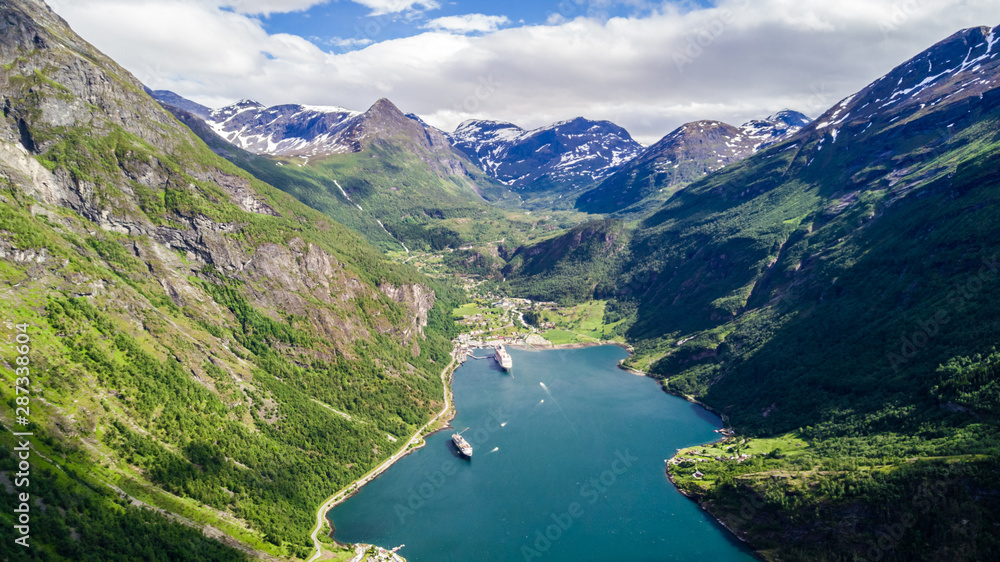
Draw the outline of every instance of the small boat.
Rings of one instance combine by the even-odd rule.
[[[465,439],[461,434],[470,428],[467,428],[461,432],[456,433],[452,435],[453,444],[454,443],[461,453],[467,457],[471,457],[473,453],[473,448]]]

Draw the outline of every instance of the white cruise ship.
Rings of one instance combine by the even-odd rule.
[[[496,346],[494,357],[503,370],[508,371],[512,368],[512,359],[511,357],[502,344]]]

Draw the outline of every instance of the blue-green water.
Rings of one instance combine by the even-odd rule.
[[[748,550],[672,486],[664,473],[664,461],[680,448],[714,440],[721,423],[713,413],[662,392],[656,381],[626,373],[615,366],[627,353],[616,346],[537,352],[510,350],[514,363],[513,376],[501,372],[493,360],[470,360],[456,371],[453,384],[457,415],[453,422],[475,449],[471,461],[460,458],[450,440],[451,429],[428,437],[427,446],[406,457],[328,515],[339,541],[369,543],[389,548],[405,544],[400,553],[411,562],[530,561],[754,560]]]

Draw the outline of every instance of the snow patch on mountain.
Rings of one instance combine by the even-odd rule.
[[[350,125],[363,113],[336,106],[299,105],[295,104],[267,107],[253,100],[242,100],[234,104],[211,111],[206,121],[213,131],[228,142],[250,152],[275,156],[291,156],[310,157],[357,152],[360,148],[359,139],[350,134]]]
[[[753,120],[743,124],[740,128],[741,132],[753,141],[753,152],[757,152],[782,141],[792,136],[811,122],[810,118],[801,113],[787,109],[785,109],[764,119]],[[732,142],[729,146],[735,146]]]
[[[453,145],[467,155],[489,175],[506,185],[529,190],[534,182],[544,180],[545,185],[560,184],[575,189],[602,179],[640,153],[642,148],[624,129],[610,122],[575,118],[532,130],[526,130],[511,123],[486,120],[473,120],[462,123],[449,137]]]

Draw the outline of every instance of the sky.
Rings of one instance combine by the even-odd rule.
[[[50,6],[82,36],[154,89],[167,89],[215,109],[247,97],[268,105],[291,103],[340,106],[362,111],[382,97],[448,132],[469,118],[507,121],[529,129],[580,116],[612,121],[626,128],[638,142],[649,145],[685,122],[711,118],[736,125],[789,107],[814,117],[924,49],[964,28],[1000,25],[996,0],[658,0],[517,0],[505,2],[470,0],[48,0]]]

